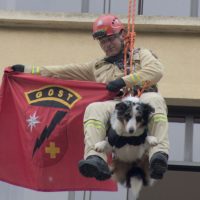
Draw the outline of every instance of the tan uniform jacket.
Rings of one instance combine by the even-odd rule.
[[[42,76],[54,77],[58,78],[74,80],[85,80],[99,82],[103,83],[107,83],[120,77],[124,77],[123,78],[125,82],[128,87],[131,87],[135,85],[142,85],[146,81],[150,81],[152,85],[157,83],[161,78],[163,74],[163,66],[157,58],[147,49],[141,49],[134,52],[133,60],[135,67],[135,72],[128,75],[124,76],[124,71],[119,69],[116,65],[109,63],[103,59],[98,59],[92,62],[84,64],[69,64],[61,66],[45,66],[40,68],[40,72]],[[25,66],[25,72],[30,73],[32,67]]]

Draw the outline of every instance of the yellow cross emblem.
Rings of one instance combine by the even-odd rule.
[[[50,154],[50,158],[52,159],[56,158],[56,154],[60,153],[60,148],[55,146],[55,142],[50,142],[49,147],[47,147],[45,148],[45,152]]]

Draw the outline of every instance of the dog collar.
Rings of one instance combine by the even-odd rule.
[[[137,146],[144,143],[147,136],[147,129],[146,127],[142,135],[138,136],[134,136],[128,137],[120,136],[116,134],[115,129],[114,131],[111,127],[108,133],[108,141],[110,145],[115,147],[120,148],[127,144]]]

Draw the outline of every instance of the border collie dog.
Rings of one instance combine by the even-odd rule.
[[[110,121],[111,127],[108,131],[106,140],[99,142],[95,144],[95,150],[99,152],[113,153],[113,157],[112,162],[110,167],[112,174],[112,178],[118,182],[127,186],[125,187],[130,187],[132,191],[134,199],[137,199],[140,191],[143,185],[150,185],[153,183],[153,179],[150,178],[149,171],[149,159],[147,153],[149,147],[153,146],[158,144],[156,137],[148,135],[148,131],[147,126],[150,115],[154,112],[154,108],[153,108],[148,104],[140,102],[139,98],[133,97],[125,97],[122,101],[116,104],[115,109],[112,115]]]

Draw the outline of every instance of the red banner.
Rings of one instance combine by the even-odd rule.
[[[83,158],[84,141],[83,128],[83,116],[86,106],[92,102],[108,100],[112,98],[105,88],[105,84],[83,81],[62,80],[21,73],[15,73],[8,70],[4,74],[0,94],[0,180],[20,186],[41,191],[84,190],[95,190],[116,191],[116,185],[112,180],[104,181],[98,181],[93,178],[86,178],[80,175],[78,168],[78,161]]]

